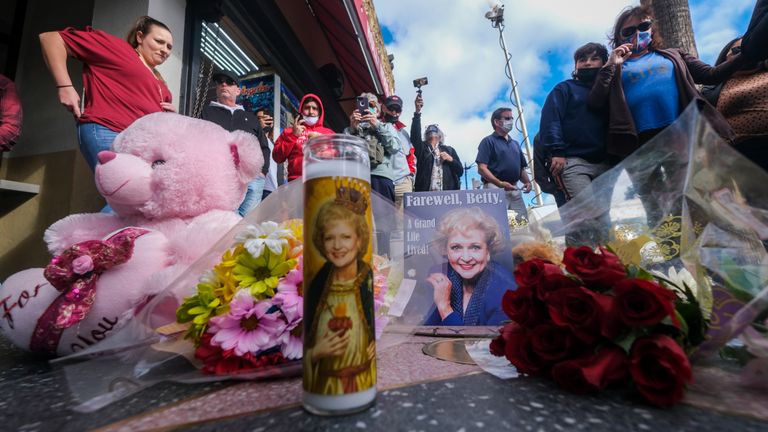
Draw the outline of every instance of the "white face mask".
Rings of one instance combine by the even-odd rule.
[[[318,122],[319,118],[319,116],[305,116],[304,118],[303,116],[304,124],[305,124],[309,126],[313,126]]]
[[[514,127],[514,120],[512,119],[508,120],[506,120],[502,122],[501,128],[507,133],[509,133]]]

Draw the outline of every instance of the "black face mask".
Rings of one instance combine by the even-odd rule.
[[[399,120],[399,115],[397,116],[386,113],[384,116],[384,118],[385,122],[389,123],[393,123]]]
[[[594,82],[601,68],[596,67],[594,68],[587,68],[577,69],[574,74],[574,78],[580,81],[589,83]]]

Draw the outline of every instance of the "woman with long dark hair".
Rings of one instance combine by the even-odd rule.
[[[609,114],[607,144],[607,152],[620,161],[672,123],[693,100],[699,103],[703,114],[722,137],[729,141],[733,140],[733,134],[727,122],[716,110],[701,97],[695,84],[719,84],[741,67],[742,60],[737,57],[716,67],[712,67],[693,56],[676,48],[665,49],[650,8],[638,6],[626,9],[618,16],[613,29],[612,40],[613,49],[606,64],[599,72],[590,96],[589,105],[595,108],[608,107]]]

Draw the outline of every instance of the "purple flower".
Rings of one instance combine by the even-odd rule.
[[[284,332],[286,325],[277,313],[266,313],[274,305],[269,301],[262,301],[257,303],[247,289],[242,289],[236,293],[231,302],[229,313],[211,318],[209,322],[209,332],[214,334],[211,343],[225,350],[234,349],[235,355],[242,356],[247,353],[256,354],[280,343],[279,337]]]
[[[303,281],[303,259],[300,257],[296,268],[292,270],[278,282],[277,291],[271,302],[276,306],[279,307],[285,316],[287,323],[295,327],[295,324],[301,321],[303,313],[303,298],[299,293],[299,286]]]

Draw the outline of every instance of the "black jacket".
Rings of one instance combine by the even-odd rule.
[[[262,168],[262,173],[266,175],[269,169],[269,164],[271,159],[268,141],[266,135],[261,129],[258,120],[253,113],[241,109],[230,112],[228,109],[209,104],[205,106],[200,117],[204,120],[210,121],[217,124],[230,132],[239,130],[251,133],[258,138],[263,155],[264,160],[264,164]]]
[[[422,140],[421,121],[420,113],[414,113],[411,129],[411,141],[414,147],[417,162],[416,175],[414,186],[414,191],[419,192],[429,191],[431,183],[432,170],[434,166],[434,156],[429,145]],[[460,190],[460,178],[463,174],[463,166],[456,152],[452,147],[441,144],[438,145],[439,150],[447,153],[453,158],[453,162],[444,162],[443,167],[443,190]]]

